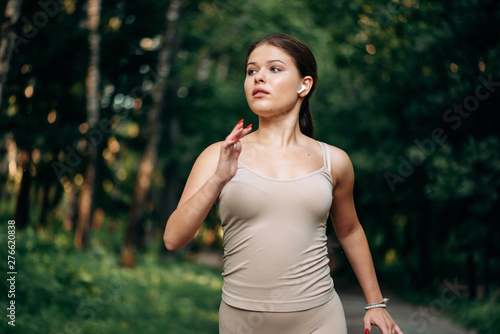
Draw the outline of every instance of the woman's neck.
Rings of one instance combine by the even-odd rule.
[[[254,132],[256,139],[259,143],[279,148],[285,148],[292,145],[297,144],[298,140],[304,135],[301,133],[297,115],[291,115],[289,114],[284,117],[279,117],[267,118],[260,116],[259,119],[259,125],[258,130]]]

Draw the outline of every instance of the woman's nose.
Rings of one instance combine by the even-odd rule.
[[[255,83],[264,83],[265,81],[266,80],[262,70],[261,70],[257,72],[254,77]]]

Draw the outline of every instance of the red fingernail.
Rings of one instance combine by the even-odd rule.
[[[243,128],[243,124],[240,124],[237,130],[241,130]]]
[[[251,124],[247,126],[246,129],[248,129],[252,127],[252,124]]]
[[[235,137],[230,140],[234,141],[238,138]]]
[[[242,119],[237,123],[239,124],[243,123],[244,119]]]
[[[369,329],[365,329],[365,334],[368,334],[370,332]]]

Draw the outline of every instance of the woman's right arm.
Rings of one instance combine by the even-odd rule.
[[[212,145],[205,149],[195,162],[187,181],[184,190],[177,207],[168,219],[164,234],[164,242],[167,249],[172,250],[176,250],[181,248],[188,244],[193,238],[211,209],[225,184],[230,181],[236,172],[238,160],[242,148],[239,140],[251,131],[251,126],[244,128],[241,120],[224,141]]]

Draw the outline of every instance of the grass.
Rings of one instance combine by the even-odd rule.
[[[0,324],[0,333],[65,334],[94,333],[92,334],[147,333],[189,334],[194,333],[218,333],[218,311],[222,281],[220,272],[188,262],[162,263],[153,255],[143,254],[138,256],[138,266],[133,269],[119,268],[116,255],[97,245],[85,252],[74,248],[70,237],[64,234],[39,234],[30,229],[16,232],[16,269],[18,273],[16,279],[16,327],[8,326],[6,314],[7,300],[2,298],[1,306],[5,313]],[[0,271],[7,273],[7,261],[0,261]],[[2,291],[8,291],[7,282],[4,278],[0,284]],[[6,238],[2,236],[1,241],[3,250],[7,248]]]

